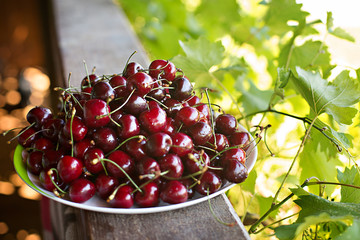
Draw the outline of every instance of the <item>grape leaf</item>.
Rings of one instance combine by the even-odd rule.
[[[360,176],[356,168],[353,166],[351,169],[347,168],[345,168],[344,172],[341,172],[338,168],[338,173],[337,177],[339,181],[340,182],[346,184],[354,185],[356,186],[360,186]],[[360,189],[353,188],[344,186],[342,186],[341,189],[341,202],[356,203],[360,203]]]
[[[337,86],[321,78],[320,74],[304,70],[299,67],[296,67],[298,77],[291,78],[294,86],[307,102],[315,115],[319,115],[325,112],[332,116],[339,124],[351,124],[353,119],[358,111],[356,108],[350,107],[360,100],[360,92],[357,86],[347,78],[341,80],[347,80]],[[348,91],[351,91],[353,94],[349,96]],[[339,82],[340,80],[335,81]]]
[[[353,224],[346,229],[343,233],[337,236],[334,240],[349,240],[358,239],[360,235],[360,221],[359,219],[355,219],[353,222]]]
[[[353,42],[355,42],[355,38],[348,33],[343,29],[338,27],[334,28],[333,21],[332,12],[327,12],[327,21],[326,25],[327,27],[327,31],[331,34],[339,38],[347,40]]]

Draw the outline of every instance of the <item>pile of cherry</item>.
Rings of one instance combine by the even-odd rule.
[[[240,130],[237,121],[233,115],[227,114],[218,106],[209,101],[206,89],[202,91],[201,97],[196,96],[192,84],[186,76],[169,61],[155,59],[146,70],[136,62],[128,62],[122,74],[98,76],[94,73],[86,75],[81,83],[80,89],[70,87],[66,89],[59,88],[61,95],[58,110],[56,114],[46,107],[34,107],[27,113],[27,120],[30,125],[22,130],[18,137],[18,143],[24,147],[22,154],[24,162],[31,173],[38,176],[43,187],[57,196],[67,198],[74,202],[84,202],[96,195],[108,202],[110,207],[128,208],[134,205],[140,207],[150,207],[157,206],[161,200],[166,203],[175,204],[187,201],[197,192],[203,195],[211,194],[219,190],[226,182],[239,183],[245,180],[248,174],[245,165],[246,151],[250,144],[250,137],[248,133]]]

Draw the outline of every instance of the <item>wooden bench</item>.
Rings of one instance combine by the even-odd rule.
[[[51,10],[53,14],[52,23],[52,45],[57,81],[57,85],[66,85],[69,72],[72,72],[71,81],[72,86],[78,86],[85,73],[83,62],[85,60],[90,69],[96,65],[96,72],[103,74],[109,74],[121,72],[128,57],[134,50],[138,51],[131,61],[136,61],[146,67],[150,62],[146,54],[120,7],[115,5],[111,0],[53,0]],[[210,210],[207,201],[182,209],[158,213],[125,215],[121,214],[111,214],[88,211],[67,206],[54,201],[50,201],[50,208],[52,223],[52,234],[55,239],[178,239],[250,239],[244,227],[225,194],[221,194],[211,200],[216,216],[225,222],[236,223],[232,228],[217,222]]]

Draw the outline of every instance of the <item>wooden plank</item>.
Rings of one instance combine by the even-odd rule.
[[[52,0],[54,16],[53,47],[58,79],[58,83],[65,84],[68,73],[72,72],[71,85],[78,86],[85,73],[83,61],[84,59],[90,69],[95,65],[99,74],[109,74],[121,72],[129,55],[134,51],[138,52],[133,59],[144,66],[148,65],[149,61],[143,48],[132,30],[128,21],[121,9],[109,0],[64,0],[58,1]],[[216,216],[225,222],[234,223],[234,227],[229,227],[217,222],[210,210],[207,201],[193,206],[177,210],[152,214],[134,215],[108,214],[77,209],[51,201],[51,207],[53,231],[57,239],[250,239],[245,229],[226,196],[222,194],[211,200]]]

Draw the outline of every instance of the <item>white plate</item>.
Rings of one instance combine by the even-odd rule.
[[[72,202],[66,198],[62,198],[56,197],[53,193],[48,191],[43,188],[37,176],[35,176],[27,171],[22,161],[21,152],[23,148],[19,144],[15,150],[14,159],[14,163],[15,169],[24,182],[37,192],[44,196],[61,203],[77,208],[93,211],[106,213],[119,214],[143,214],[167,211],[187,207],[192,205],[197,204],[219,195],[225,192],[235,185],[231,183],[225,183],[220,190],[208,196],[204,196],[196,193],[193,198],[183,203],[177,204],[171,204],[165,203],[161,201],[159,206],[146,208],[142,208],[135,206],[131,208],[114,208],[108,205],[108,203],[104,200],[95,195],[94,197],[87,201],[83,203],[78,203]],[[249,172],[251,171],[256,161],[257,157],[257,149],[254,141],[249,148],[249,151],[246,162],[246,166]]]

